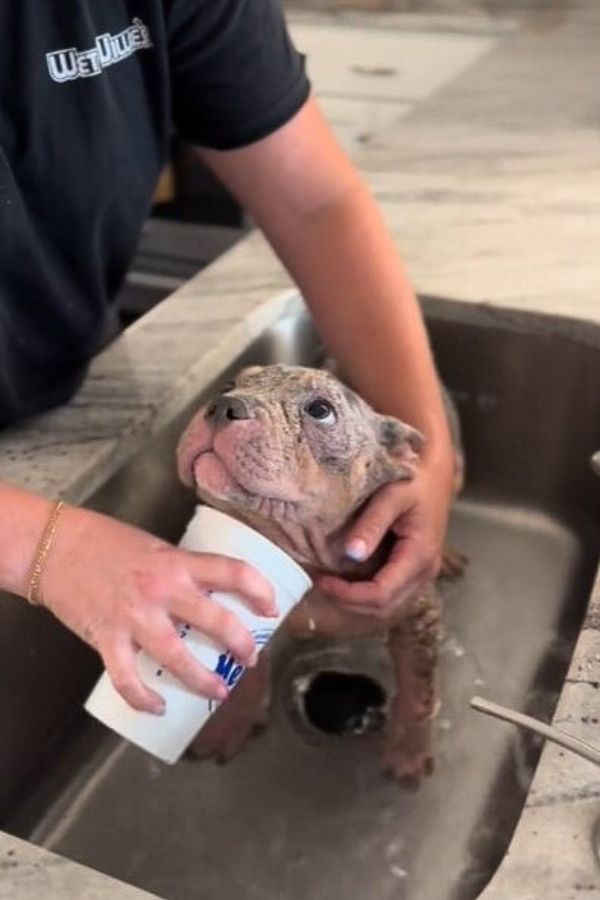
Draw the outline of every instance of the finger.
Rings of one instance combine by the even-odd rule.
[[[366,600],[338,600],[339,607],[347,612],[365,617],[373,617],[382,620],[386,620],[395,615],[422,590],[424,584],[420,581],[410,582],[401,593],[395,594],[391,597]]]
[[[316,587],[330,597],[332,597],[344,603],[372,603],[380,598],[381,594],[381,590],[379,584],[373,580],[367,581],[348,582],[343,579],[336,576],[325,575],[317,578]]]
[[[146,623],[135,636],[138,643],[152,658],[192,691],[204,697],[222,700],[228,696],[228,691],[220,677],[210,671],[195,659],[186,647],[172,621],[165,616],[164,620],[157,618]]]
[[[399,507],[397,495],[390,490],[383,489],[373,496],[355,522],[345,543],[345,555],[358,563],[370,557],[399,516],[407,510]]]
[[[190,573],[200,588],[218,591],[226,591],[240,596],[252,610],[263,616],[273,617],[278,615],[273,586],[254,568],[241,560],[212,554],[198,554],[190,552],[187,555],[190,562]]]
[[[109,639],[101,650],[102,659],[115,690],[121,695],[130,706],[137,710],[162,715],[165,711],[165,702],[159,694],[145,686],[139,676],[136,663],[136,651],[128,638],[123,637]]]
[[[389,559],[370,581],[349,582],[335,576],[323,576],[317,580],[317,586],[327,594],[346,604],[369,605],[376,608],[381,608],[403,600],[406,595],[410,596],[415,586],[428,578],[428,570],[421,555],[402,544],[395,547]]]
[[[366,616],[374,616],[380,618],[388,618],[398,612],[418,594],[423,590],[424,582],[420,579],[408,583],[401,592],[397,592],[390,597],[368,601],[355,600],[351,601],[339,601],[340,607],[346,611]]]
[[[190,591],[189,593],[179,595],[172,601],[171,610],[181,621],[189,624],[205,635],[211,638],[221,647],[229,651],[246,666],[254,665],[256,661],[256,648],[254,640],[250,632],[246,627],[233,613],[219,605],[217,601],[211,599],[199,592]]]

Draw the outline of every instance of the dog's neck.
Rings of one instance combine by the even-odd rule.
[[[345,518],[343,522],[318,519],[301,523],[293,518],[262,518],[244,510],[230,513],[274,543],[312,574],[336,574],[350,579],[369,578],[378,567],[385,552],[385,547],[381,548],[366,561],[357,562],[348,557],[345,552],[346,542],[357,515],[358,511]]]

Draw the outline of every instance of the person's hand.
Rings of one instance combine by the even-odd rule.
[[[356,561],[368,560],[388,531],[395,536],[393,547],[383,566],[377,571],[371,580],[350,582],[335,576],[322,576],[316,583],[327,595],[337,599],[343,607],[358,613],[388,618],[410,598],[416,595],[439,571],[452,491],[452,479],[447,467],[433,468],[422,466],[413,481],[393,483],[382,487],[371,499],[354,524],[345,543],[346,555]]]
[[[115,688],[133,708],[159,714],[164,711],[164,702],[160,695],[146,687],[139,678],[135,662],[136,651],[141,648],[191,690],[207,697],[224,700],[228,692],[222,680],[195,660],[181,641],[175,622],[187,622],[231,652],[245,665],[256,663],[256,651],[251,634],[234,615],[209,598],[212,590],[237,593],[257,614],[268,616],[277,614],[272,586],[253,568],[239,560],[181,550],[136,528],[85,509],[66,507],[45,566],[42,584],[42,604],[50,609],[60,620],[99,652]]]

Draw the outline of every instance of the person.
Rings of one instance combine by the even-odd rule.
[[[345,552],[356,559],[368,557],[390,529],[397,537],[389,558],[371,581],[354,583],[323,576],[322,587],[340,603],[357,612],[386,616],[438,570],[452,489],[453,457],[441,395],[422,316],[402,264],[370,192],[332,134],[312,94],[301,54],[293,47],[278,0],[123,0],[108,4],[77,0],[55,3],[24,0],[0,8],[3,53],[0,58],[0,426],[68,401],[84,378],[87,364],[114,328],[114,299],[130,262],[162,166],[172,128],[198,148],[199,156],[251,214],[303,292],[323,340],[357,390],[376,408],[414,424],[427,437],[417,479],[381,489],[358,518]],[[186,552],[125,523],[83,508],[56,507],[55,501],[5,483],[0,486],[0,588],[41,603],[99,652],[117,689],[134,708],[161,714],[164,701],[140,681],[135,664],[136,649],[144,648],[192,690],[219,699],[227,694],[222,681],[194,660],[180,641],[173,620],[186,620],[252,666],[257,656],[251,636],[240,622],[210,599],[210,590],[233,590],[264,616],[273,613],[273,591],[262,575],[239,561]]]

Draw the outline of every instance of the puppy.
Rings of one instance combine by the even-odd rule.
[[[385,484],[414,478],[423,438],[414,428],[392,417],[378,414],[328,370],[275,365],[246,368],[222,393],[198,411],[183,434],[178,449],[179,476],[204,502],[233,516],[265,535],[301,564],[310,574],[333,573],[351,579],[367,579],[380,567],[389,548],[384,545],[366,563],[354,563],[344,555],[344,539],[366,501]],[[396,777],[421,777],[432,770],[431,720],[436,708],[435,676],[440,625],[440,602],[435,586],[431,584],[404,605],[388,620],[344,610],[338,603],[313,589],[282,623],[292,639],[324,635],[337,639],[385,633],[397,686],[383,741],[383,766]],[[265,724],[269,697],[269,653],[265,647],[255,668],[247,672],[235,691],[206,724],[191,748],[193,755],[227,760],[238,752],[257,724]],[[457,446],[457,485],[462,473],[462,454]]]

